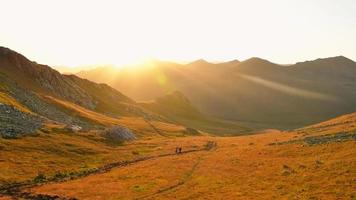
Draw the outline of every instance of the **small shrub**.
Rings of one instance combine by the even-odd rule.
[[[38,175],[32,180],[36,183],[42,183],[46,181],[46,177],[43,173],[39,172]]]
[[[141,154],[137,151],[132,151],[132,154],[134,155],[138,155]]]
[[[61,171],[57,171],[54,176],[53,178],[56,180],[61,180],[67,177],[68,175],[68,174],[60,172]]]

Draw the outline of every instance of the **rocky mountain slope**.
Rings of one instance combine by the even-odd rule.
[[[22,133],[31,133],[42,127],[44,122],[56,123],[60,123],[70,127],[80,127],[81,130],[102,129],[107,126],[122,125],[121,117],[132,117],[132,122],[129,126],[134,129],[147,128],[159,133],[159,130],[151,123],[160,122],[164,123],[166,122],[177,123],[185,125],[190,118],[179,113],[175,112],[168,114],[171,110],[164,111],[161,109],[157,110],[145,105],[138,103],[116,90],[105,84],[100,84],[72,75],[63,75],[48,66],[35,63],[18,53],[4,47],[0,47],[0,103],[4,108],[0,109],[0,119],[1,135],[5,137],[11,136],[16,137]],[[181,109],[188,113],[192,111],[199,113],[199,118],[204,119],[204,115],[191,105],[188,110],[187,106]],[[236,125],[232,131],[229,126],[227,131],[237,133],[244,129]],[[170,108],[179,105],[180,101],[174,101]],[[224,124],[219,124],[221,131],[226,131]],[[159,107],[166,102],[162,101],[154,105]],[[188,124],[195,128],[200,128],[200,126],[193,124]],[[183,120],[174,120],[178,117]],[[163,106],[162,108],[168,109],[169,107]],[[208,127],[217,125],[213,124]],[[145,125],[142,125],[142,120]]]
[[[242,122],[258,128],[277,128],[290,129],[316,123],[347,113],[356,111],[356,91],[356,62],[342,56],[333,57],[297,63],[292,65],[279,65],[260,58],[252,58],[241,62],[237,61],[222,63],[210,63],[204,60],[200,60],[184,65],[166,62],[156,62],[140,67],[145,70],[102,68],[79,72],[79,76],[98,82],[104,82],[125,93],[137,100],[151,100],[177,90],[185,94],[198,109],[207,114],[220,118]],[[131,85],[131,88],[126,88],[125,85]],[[111,77],[105,79],[101,77]]]
[[[23,56],[7,48],[1,47],[0,50],[0,72],[13,81],[19,86],[23,88],[40,94],[54,96],[77,104],[89,109],[96,110],[98,107],[110,104],[114,101],[124,103],[134,103],[134,101],[104,84],[96,84],[72,75],[63,75],[48,66],[35,63],[30,61]]]
[[[43,122],[59,123],[80,126],[85,130],[99,128],[108,124],[104,123],[99,119],[89,118],[92,117],[106,117],[114,122],[114,118],[126,116],[127,117],[143,117],[149,120],[160,120],[160,116],[139,106],[136,102],[114,89],[105,84],[97,84],[87,80],[71,75],[63,75],[48,66],[35,63],[29,60],[20,54],[4,47],[0,47],[0,104],[1,102],[0,117],[1,135],[5,137],[15,137],[24,133],[30,133],[41,127]],[[91,113],[96,113],[88,117],[83,116],[80,111]],[[78,106],[73,110],[73,105]]]

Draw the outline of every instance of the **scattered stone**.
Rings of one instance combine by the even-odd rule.
[[[53,122],[59,122],[65,124],[75,124],[80,126],[86,129],[92,129],[97,127],[99,125],[89,122],[85,121],[79,117],[68,114],[62,111],[55,106],[45,101],[43,97],[39,96],[31,91],[20,87],[13,81],[4,76],[0,76],[0,80],[5,83],[8,88],[9,88],[7,92],[22,105],[23,105],[33,112],[48,119],[53,120]],[[1,123],[1,118],[0,121]]]
[[[40,194],[34,194],[27,192],[25,192],[18,195],[25,199],[38,200],[77,200],[77,198],[69,197],[63,197],[56,195]]]
[[[36,130],[42,127],[43,120],[44,119],[40,117],[29,113],[25,113],[18,110],[14,107],[9,105],[2,104],[1,106],[0,104],[0,136],[4,138],[17,138],[25,134],[31,134],[36,132]]]
[[[78,132],[82,130],[82,127],[77,125],[67,125],[65,128],[69,130],[71,132]]]
[[[125,141],[135,140],[136,138],[135,134],[129,129],[125,127],[121,126],[116,126],[109,128],[104,131],[103,134],[104,137],[109,140],[122,142]]]
[[[337,133],[339,134],[328,135],[316,136],[310,137],[306,137],[304,140],[307,144],[312,145],[314,145],[325,144],[333,142],[341,142],[351,140],[356,140],[356,133]]]
[[[334,142],[343,142],[352,140],[356,140],[356,132],[342,132],[344,133],[339,133],[331,135],[327,135],[313,136],[305,137],[304,139],[300,139],[290,140],[282,142],[277,142],[269,143],[268,145],[272,146],[277,145],[292,144],[297,143],[304,142],[308,145],[315,145],[328,144]],[[304,143],[303,145],[302,143],[301,147],[305,147]]]

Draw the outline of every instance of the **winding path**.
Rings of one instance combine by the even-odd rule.
[[[77,198],[67,197],[62,197],[55,195],[54,196],[41,194],[32,194],[28,192],[22,192],[26,189],[29,189],[34,187],[51,183],[59,182],[63,182],[71,180],[79,179],[85,177],[95,174],[107,173],[108,172],[115,168],[121,168],[141,162],[154,159],[171,156],[178,156],[183,154],[187,154],[202,151],[208,151],[214,148],[208,145],[206,147],[199,149],[195,149],[184,151],[178,154],[174,153],[168,153],[155,156],[148,156],[126,161],[122,161],[110,163],[101,167],[93,169],[84,174],[79,175],[74,173],[73,175],[61,178],[51,179],[46,180],[41,183],[36,183],[31,180],[27,181],[4,185],[0,186],[0,196],[10,196],[14,198],[20,198],[36,200],[40,200],[44,199],[49,200],[74,200]],[[199,163],[201,159],[200,157],[190,171],[188,177],[182,180],[176,184],[163,189],[153,194],[149,195],[150,196],[154,195],[173,189],[182,185],[189,179]],[[149,196],[140,198],[146,198]]]

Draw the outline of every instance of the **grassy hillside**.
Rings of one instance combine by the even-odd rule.
[[[352,114],[348,114],[322,122],[318,124],[312,125],[304,128],[298,129],[297,128],[298,132],[306,134],[315,135],[322,135],[329,134],[331,135],[337,133],[349,133],[356,132],[356,113],[350,113]]]
[[[140,103],[141,106],[161,115],[165,117],[172,122],[175,123],[181,124],[185,126],[220,135],[232,134],[236,135],[241,134],[245,134],[251,130],[236,122],[232,122],[225,120],[220,120],[206,115],[202,113],[196,108],[192,105],[190,101],[180,92],[177,91],[162,97],[158,98],[153,102]]]
[[[111,162],[130,159],[150,154],[162,153],[173,150],[169,147],[164,146],[165,141],[169,138],[162,139],[163,137],[159,135],[149,126],[143,120],[126,118],[120,120],[120,124],[130,127],[135,127],[134,131],[140,136],[145,136],[145,138],[155,138],[155,141],[162,141],[153,145],[149,140],[145,141],[135,141],[128,144],[114,143],[103,138],[100,133],[95,131],[74,133],[60,126],[49,125],[37,134],[30,137],[24,137],[20,139],[12,139],[12,140],[0,138],[0,168],[2,169],[0,175],[0,187],[5,184],[27,180],[31,180],[41,173],[48,175],[53,176],[59,171],[68,173],[71,172],[78,172],[101,166]],[[172,136],[182,134],[183,127],[166,124],[155,123],[156,128],[168,135]]]
[[[355,103],[356,95],[354,88],[356,87],[356,62],[341,56],[333,57],[298,63],[291,65],[279,65],[260,58],[252,58],[241,62],[235,61],[223,63],[210,63],[203,60],[199,60],[185,65],[161,62],[140,66],[144,70],[130,69],[120,70],[112,68],[104,68],[78,73],[79,76],[98,82],[104,82],[121,91],[135,99],[141,101],[152,100],[177,90],[185,94],[199,110],[217,118],[243,122],[248,126],[252,125],[256,128],[274,128],[291,129],[316,123],[344,114],[356,111]]]
[[[238,124],[231,122],[209,118],[202,114],[196,109],[185,99],[175,96],[171,96],[159,99],[155,103],[143,104],[139,104],[125,95],[105,84],[100,84],[72,75],[63,75],[48,66],[35,63],[18,53],[6,48],[0,47],[0,67],[1,100],[7,104],[12,105],[21,111],[30,112],[56,122],[68,125],[78,125],[86,130],[97,129],[101,129],[105,127],[120,124],[119,120],[123,118],[142,119],[152,127],[152,124],[160,121],[163,123],[169,122],[191,127],[218,134],[240,134],[245,133],[247,129]],[[158,76],[156,78],[157,84],[168,86],[164,74],[155,70],[155,66],[145,69],[147,73],[152,72]],[[168,67],[165,70],[173,76],[176,72],[174,68]],[[136,74],[136,71],[128,71],[132,75]],[[166,62],[160,64],[166,64],[173,65],[175,64]],[[100,78],[100,72],[96,75]],[[128,88],[133,85],[127,84]],[[132,126],[133,130],[138,127]],[[11,128],[6,132],[11,132]],[[17,126],[14,123],[12,127]],[[137,72],[141,72],[140,68]]]
[[[150,115],[142,109],[135,105],[136,103],[128,97],[116,90],[104,84],[97,84],[87,80],[82,79],[73,75],[63,75],[48,66],[35,63],[18,53],[4,47],[0,47],[0,75],[5,78],[1,79],[1,85],[7,85],[8,91],[13,93],[14,87],[36,94],[49,96],[70,102],[91,110],[105,114],[119,116],[123,115],[128,116],[142,116],[145,114]]]
[[[162,153],[166,150],[173,152],[177,145],[182,146],[187,153],[179,155],[167,155],[136,162],[129,165],[117,166],[103,173],[96,173],[86,177],[62,182],[54,182],[23,190],[35,196],[41,194],[84,199],[106,199],[110,198],[149,199],[216,199],[222,196],[226,199],[291,199],[295,198],[306,199],[353,199],[355,195],[354,181],[356,170],[356,152],[354,148],[356,138],[344,140],[337,139],[319,143],[310,143],[308,138],[312,137],[320,139],[325,137],[306,128],[304,134],[298,131],[286,132],[271,130],[265,131],[255,135],[234,137],[188,137],[162,141],[155,139],[140,143],[141,149],[145,146],[155,149],[163,149],[158,154]],[[217,147],[188,152],[193,149],[199,149],[206,145],[208,141],[217,142]],[[340,118],[334,120],[342,122],[350,121],[350,116],[346,116],[347,120]],[[335,130],[332,135],[337,135],[344,132]],[[155,154],[154,150],[145,155]],[[355,121],[348,125],[355,125]],[[325,125],[316,125],[316,127]]]

